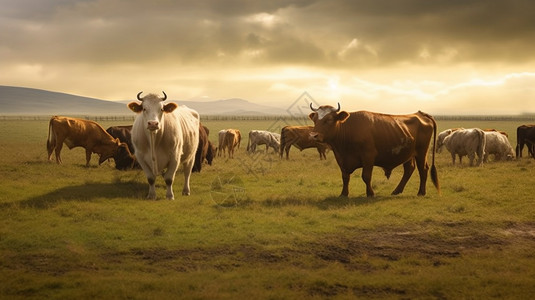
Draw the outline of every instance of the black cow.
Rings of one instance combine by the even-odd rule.
[[[529,155],[535,158],[533,149],[535,141],[535,125],[522,125],[517,128],[517,138],[516,153],[516,157],[518,158],[522,157],[522,153],[524,145],[527,145]]]

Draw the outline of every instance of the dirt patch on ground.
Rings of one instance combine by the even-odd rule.
[[[333,264],[337,264],[349,271],[368,274],[382,271],[394,262],[406,258],[414,258],[418,261],[424,260],[427,265],[438,267],[455,259],[481,251],[506,249],[511,245],[522,243],[528,247],[535,247],[535,223],[509,224],[496,226],[495,230],[489,231],[488,224],[484,226],[467,222],[421,224],[401,227],[386,227],[370,229],[348,228],[341,228],[335,233],[319,235],[312,241],[296,241],[292,246],[267,248],[261,243],[256,243],[192,248],[134,248],[124,251],[108,251],[96,254],[100,258],[90,263],[75,255],[67,258],[54,254],[21,254],[11,253],[0,266],[12,269],[25,269],[32,272],[49,274],[57,276],[71,271],[80,270],[121,269],[125,266],[138,271],[160,273],[168,271],[185,273],[211,270],[221,272],[229,272],[262,268],[282,268],[290,266],[300,269],[316,270],[329,267]],[[287,287],[306,291],[309,295],[326,297],[349,293],[359,296],[381,295],[402,297],[410,292],[392,287],[364,286],[347,286],[340,283],[318,282],[291,282]]]
[[[386,261],[397,261],[404,257],[414,257],[430,259],[435,265],[440,265],[443,258],[455,258],[474,251],[496,247],[504,247],[519,240],[535,242],[535,224],[510,224],[504,229],[493,234],[477,230],[477,226],[469,223],[445,223],[440,226],[436,224],[418,225],[403,228],[389,227],[370,229],[345,228],[339,232],[319,236],[312,242],[298,242],[290,248],[277,248],[273,250],[266,250],[263,246],[255,244],[229,245],[221,245],[213,247],[184,249],[147,248],[143,249],[134,249],[120,253],[107,253],[102,256],[105,260],[119,262],[126,259],[139,259],[149,265],[164,265],[176,271],[187,272],[213,268],[223,271],[228,271],[245,266],[252,267],[283,263],[288,263],[298,266],[302,265],[312,257],[325,262],[339,262],[350,268],[368,272],[374,269],[361,258],[369,257],[382,259]]]

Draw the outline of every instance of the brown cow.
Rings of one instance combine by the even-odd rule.
[[[202,168],[202,164],[204,163],[205,159],[209,165],[211,165],[214,157],[213,145],[211,143],[208,138],[209,133],[209,129],[205,126],[199,123],[199,142],[196,153],[195,158],[194,166],[193,167],[192,172],[200,172]]]
[[[89,166],[90,159],[93,152],[99,154],[99,165],[106,160],[113,157],[117,153],[119,148],[124,148],[129,154],[128,147],[125,143],[121,143],[119,139],[114,138],[110,135],[97,123],[93,121],[86,120],[67,117],[55,116],[50,119],[49,126],[49,130],[47,142],[48,160],[52,160],[52,152],[55,151],[56,161],[58,164],[62,163],[60,155],[64,143],[71,149],[75,147],[82,147],[86,149],[86,166]]]
[[[301,151],[305,149],[315,147],[319,154],[320,160],[327,158],[325,153],[328,147],[328,145],[324,143],[320,143],[311,138],[310,134],[313,130],[314,126],[286,126],[281,129],[280,157],[282,160],[283,154],[283,150],[286,154],[286,159],[289,160],[289,152],[292,145],[299,149]]]
[[[233,158],[234,153],[235,149],[240,147],[241,141],[241,132],[237,129],[227,129],[219,131],[219,143],[218,156],[224,155],[225,149],[228,149],[229,158]]]
[[[313,111],[309,116],[314,122],[315,126],[311,136],[318,141],[327,143],[333,151],[342,173],[343,186],[341,196],[347,197],[349,193],[348,186],[351,174],[358,168],[362,168],[362,178],[366,186],[366,193],[368,197],[375,196],[371,183],[372,171],[374,166],[382,167],[387,178],[395,167],[403,164],[404,172],[401,180],[392,194],[402,193],[416,166],[420,176],[420,183],[418,194],[422,196],[426,194],[426,184],[429,167],[427,160],[427,155],[431,139],[433,139],[433,148],[435,148],[437,127],[434,119],[429,115],[420,111],[414,114],[402,115],[391,115],[362,111],[348,113],[340,110],[340,104],[337,109],[331,106],[321,106],[316,109],[309,105]],[[432,150],[432,157],[431,178],[438,191],[440,190],[435,163],[435,154]]]

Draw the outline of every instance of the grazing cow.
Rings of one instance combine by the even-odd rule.
[[[89,166],[92,152],[99,154],[99,165],[106,160],[115,156],[119,152],[129,153],[128,147],[125,143],[121,143],[119,139],[114,138],[110,135],[97,123],[93,121],[59,116],[53,116],[49,122],[49,129],[47,141],[48,161],[52,160],[51,156],[53,151],[55,152],[56,161],[58,164],[62,163],[60,155],[64,143],[71,149],[77,147],[83,147],[86,151],[86,166]]]
[[[270,146],[274,149],[275,153],[279,153],[280,143],[280,134],[267,131],[259,130],[251,130],[249,133],[249,139],[247,147],[247,151],[254,153],[257,145],[266,145],[266,154]]]
[[[462,156],[468,156],[470,161],[470,166],[473,166],[476,154],[478,157],[477,166],[481,166],[483,161],[486,142],[485,132],[478,128],[473,128],[471,129],[460,129],[453,132],[444,139],[444,144],[447,150],[451,153],[452,159],[452,164],[455,165],[455,158],[457,154],[459,157],[459,163],[462,164]]]
[[[488,162],[488,156],[492,153],[495,157],[495,161],[498,161],[502,159],[511,160],[514,158],[514,151],[507,137],[498,131],[484,131],[485,135],[485,147],[484,162]]]
[[[458,130],[461,129],[465,129],[463,128],[450,128],[452,129],[447,129],[441,132],[437,135],[436,147],[435,151],[437,152],[435,153],[441,153],[442,149],[442,148],[444,145],[444,139],[453,132]]]
[[[233,158],[234,153],[235,149],[240,147],[241,141],[241,132],[237,129],[225,129],[220,131],[218,135],[219,141],[218,151],[217,155],[219,156],[224,155],[225,149],[227,149],[229,156],[229,158]]]
[[[286,159],[289,160],[289,152],[292,145],[293,145],[301,151],[305,149],[315,147],[319,154],[320,160],[326,159],[326,152],[328,145],[324,143],[317,142],[309,135],[313,130],[314,126],[286,126],[281,129],[281,137],[280,156],[282,160],[283,154],[283,150],[286,154]]]
[[[132,125],[123,125],[119,126],[111,126],[105,130],[114,138],[119,138],[120,141],[127,144],[130,151],[134,155],[135,151],[133,147],[131,136]]]
[[[211,143],[208,138],[209,133],[209,129],[201,124],[200,123],[199,130],[199,143],[196,152],[195,156],[195,160],[192,172],[200,172],[202,168],[202,164],[204,163],[205,159],[209,165],[211,165],[214,157],[213,145]]]
[[[427,160],[427,153],[432,138],[434,148],[436,141],[436,123],[433,117],[423,112],[405,115],[389,115],[364,111],[350,112],[340,111],[340,103],[337,109],[327,105],[313,108],[311,103],[310,107],[313,112],[308,115],[315,125],[311,135],[315,140],[327,143],[333,151],[338,164],[342,173],[343,186],[341,196],[347,197],[349,193],[348,186],[351,174],[358,168],[362,168],[362,178],[366,186],[366,193],[368,197],[375,196],[371,183],[372,172],[374,166],[382,167],[388,179],[392,170],[399,165],[403,164],[404,170],[402,178],[392,194],[402,193],[416,166],[420,176],[420,183],[418,195],[422,196],[426,194],[426,184],[429,167]],[[432,151],[431,179],[439,192],[440,190],[437,171],[435,165],[435,152]]]
[[[522,152],[525,144],[527,145],[528,151],[529,156],[535,157],[534,151],[533,151],[535,139],[535,125],[522,125],[517,128],[517,138],[516,153],[516,157],[518,158],[522,157]]]
[[[141,168],[135,159],[134,155],[135,150],[132,144],[131,137],[131,133],[132,125],[123,125],[121,126],[112,126],[106,129],[106,130],[112,137],[117,138],[122,142],[127,144],[129,152],[127,153],[124,149],[120,148],[114,158],[117,170],[125,170],[135,168]]]
[[[181,164],[184,174],[184,183],[182,195],[190,195],[190,177],[199,140],[199,116],[197,112],[185,106],[179,106],[174,103],[164,103],[167,98],[166,93],[162,99],[154,94],[149,94],[141,98],[142,91],[136,97],[142,103],[132,102],[127,106],[137,114],[132,129],[132,142],[134,146],[136,159],[141,166],[147,178],[149,185],[148,199],[156,199],[155,184],[156,177],[166,169],[163,175],[167,188],[166,199],[175,199],[172,187],[176,172]]]

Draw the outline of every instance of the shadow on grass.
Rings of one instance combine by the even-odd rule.
[[[321,209],[337,208],[347,206],[360,206],[377,203],[379,202],[391,200],[394,196],[386,197],[382,196],[368,197],[364,196],[358,197],[342,197],[338,196],[338,197],[332,196],[334,197],[328,197],[316,203],[316,206]]]
[[[105,198],[109,199],[116,198],[130,198],[144,200],[147,187],[147,185],[139,182],[130,181],[128,182],[96,183],[89,183],[78,185],[63,187],[45,194],[31,197],[22,201],[14,203],[3,203],[0,208],[2,208],[13,205],[18,205],[21,207],[29,207],[42,209],[46,209],[52,207],[60,202],[73,201],[82,202],[91,201],[97,198]]]
[[[308,198],[299,197],[295,197],[287,196],[289,197],[274,199],[267,199],[262,202],[264,206],[273,207],[298,206],[314,206],[322,210],[325,210],[333,208],[338,208],[348,206],[359,206],[377,203],[379,202],[391,200],[394,196],[387,197],[379,196],[369,198],[364,196],[358,197],[342,197],[334,196],[325,198],[320,200]]]

